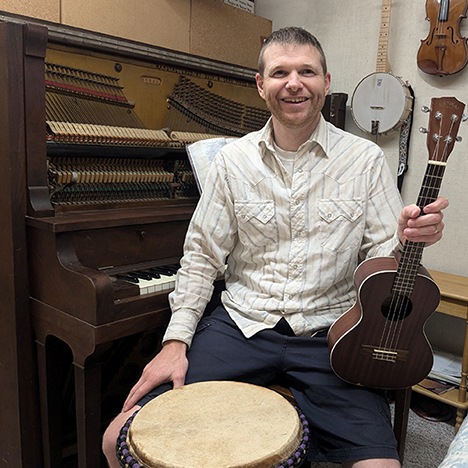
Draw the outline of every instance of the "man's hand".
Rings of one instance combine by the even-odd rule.
[[[433,244],[441,239],[444,227],[442,210],[446,208],[449,204],[447,198],[439,197],[436,201],[424,207],[424,215],[420,216],[421,210],[415,205],[411,205],[404,207],[399,217],[398,224],[398,235],[403,245],[406,239],[413,242],[423,242],[428,246]]]
[[[124,404],[123,409],[124,413],[129,410],[144,396],[153,389],[164,383],[173,381],[173,387],[176,388],[183,386],[185,381],[185,376],[188,369],[188,362],[186,355],[187,346],[184,342],[173,340],[165,342],[162,349],[145,367],[141,377],[130,392]]]

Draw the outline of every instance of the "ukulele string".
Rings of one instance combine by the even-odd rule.
[[[391,299],[389,308],[390,314],[385,323],[380,342],[380,349],[387,351],[391,351],[397,349],[401,334],[405,321],[403,320],[408,314],[408,309],[411,304],[410,297],[405,295],[403,289],[399,294],[395,287],[392,291]],[[436,166],[434,164],[430,164],[427,172],[426,181],[421,191],[421,197],[420,208],[422,209],[430,203],[434,201],[438,193],[438,187],[432,182],[438,178]],[[408,257],[418,259],[424,246],[424,243],[411,242],[407,242],[406,248]],[[400,273],[400,279],[413,279],[415,272],[410,267],[405,264]],[[437,156],[439,152],[441,137],[438,137],[436,143],[431,159],[433,161],[438,161]],[[449,147],[449,139],[444,139],[445,144],[442,151],[442,161],[444,161]],[[441,115],[438,134],[441,135],[443,120]],[[455,121],[452,119],[448,135],[451,135]]]

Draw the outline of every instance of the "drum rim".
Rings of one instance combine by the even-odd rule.
[[[131,424],[141,408],[134,412],[127,420],[120,432],[116,442],[116,453],[119,463],[122,468],[151,468],[142,464],[133,457],[127,442],[127,437]],[[299,407],[292,405],[297,412],[302,426],[302,430],[301,439],[298,446],[295,451],[278,465],[273,468],[288,468],[300,466],[304,460],[310,443],[309,434],[309,424],[307,419]]]

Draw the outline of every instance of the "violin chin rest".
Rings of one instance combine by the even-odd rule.
[[[437,66],[436,62],[430,59],[420,59],[422,60],[418,60],[418,67],[424,72],[428,74],[437,75],[447,75],[448,73],[444,71],[437,68]]]

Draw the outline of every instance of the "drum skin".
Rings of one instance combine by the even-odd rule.
[[[274,468],[280,466],[297,466],[302,460],[308,440],[307,420],[285,398],[270,389],[243,383],[223,381],[193,383],[162,394],[144,406],[129,424],[126,442],[130,456],[140,467],[153,468]],[[117,452],[121,460],[121,466],[133,466],[131,462],[125,465],[126,452],[120,448],[117,441]]]

